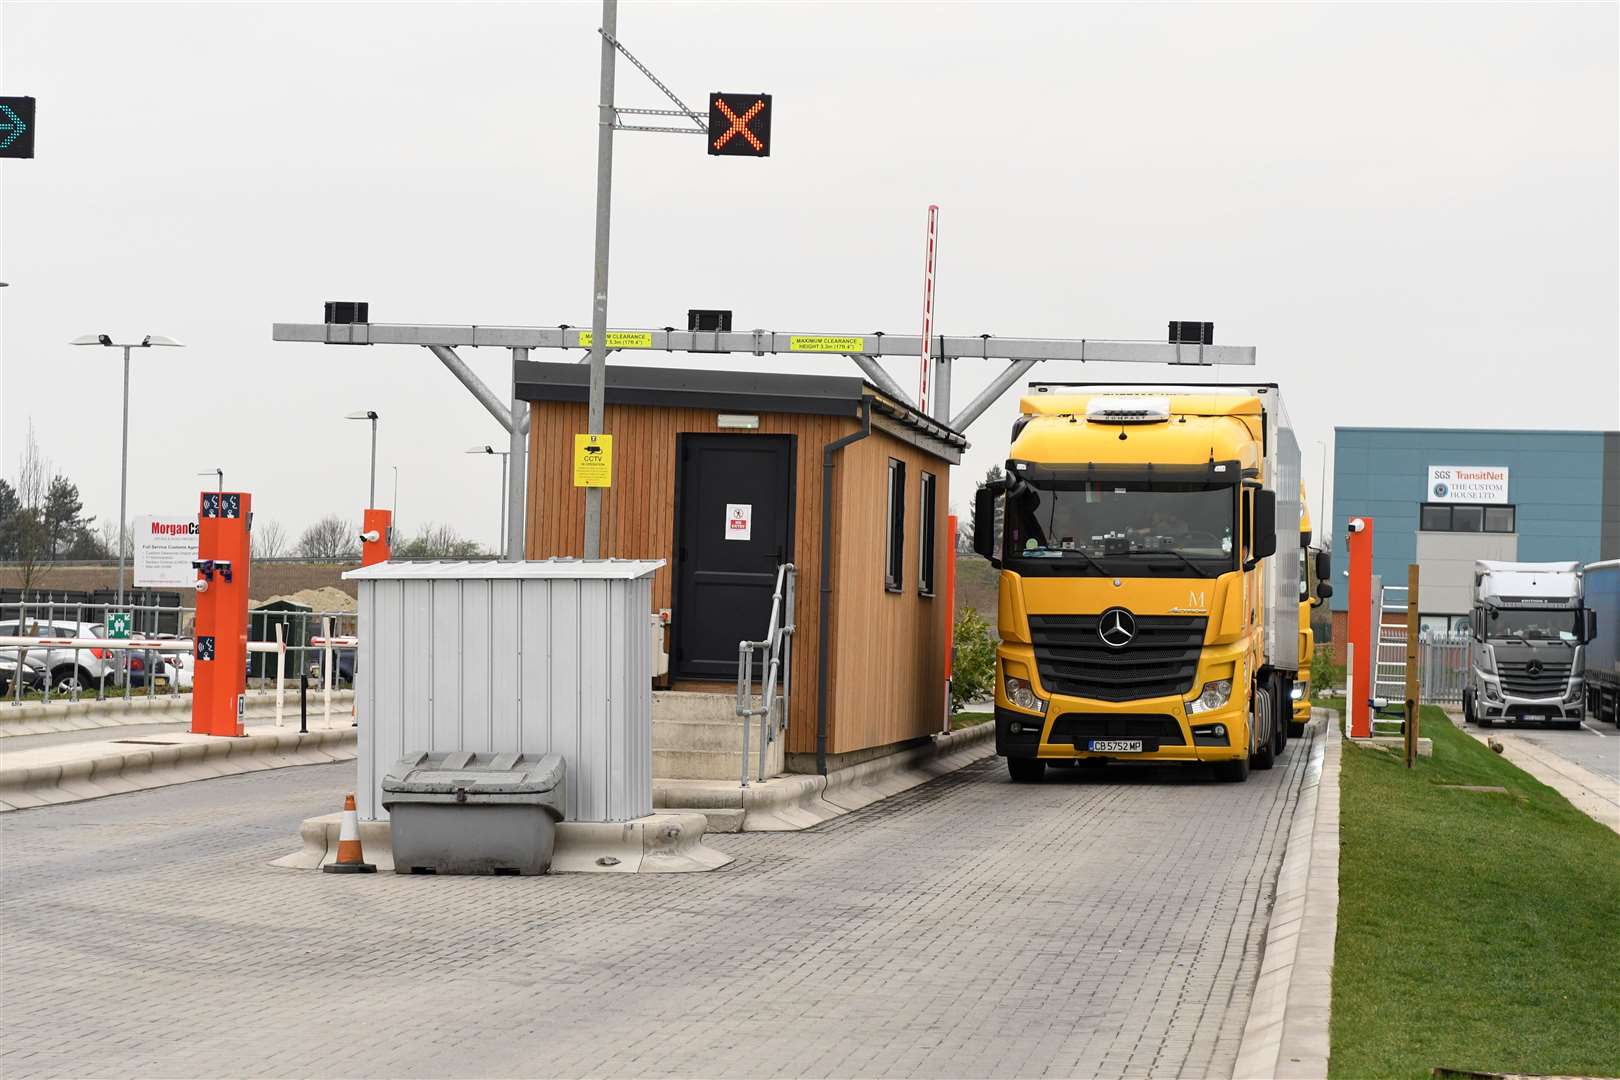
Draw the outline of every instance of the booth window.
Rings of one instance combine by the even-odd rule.
[[[905,466],[903,462],[890,458],[888,464],[887,515],[887,545],[885,575],[885,588],[892,592],[902,592],[903,568]]]
[[[935,592],[935,500],[936,480],[933,474],[922,472],[920,476],[920,490],[919,509],[920,519],[919,562],[919,593],[925,596],[933,596]]]
[[[1516,526],[1516,505],[1499,505],[1479,506],[1425,503],[1420,506],[1420,530],[1428,532],[1465,532],[1514,533]]]

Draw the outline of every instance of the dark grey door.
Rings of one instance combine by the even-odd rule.
[[[679,678],[735,680],[739,640],[761,640],[767,631],[777,568],[792,559],[795,445],[793,436],[682,434],[678,440],[672,673]]]

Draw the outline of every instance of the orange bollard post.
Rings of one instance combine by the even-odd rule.
[[[245,735],[245,692],[246,688],[250,557],[251,497],[248,493],[206,492],[201,495],[196,588],[198,592],[194,636],[195,666],[191,732],[202,734],[239,737]]]
[[[1349,584],[1347,604],[1348,639],[1352,646],[1351,669],[1347,674],[1351,735],[1356,738],[1371,737],[1372,660],[1375,646],[1372,616],[1373,518],[1359,517],[1350,520],[1347,541],[1349,549]]]
[[[391,510],[367,508],[363,512],[363,525],[361,534],[362,548],[362,566],[369,566],[376,563],[389,561],[391,553]]]

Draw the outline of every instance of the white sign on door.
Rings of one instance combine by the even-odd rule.
[[[1504,504],[1509,502],[1508,491],[1509,471],[1506,467],[1432,466],[1428,467],[1427,501],[1442,503],[1471,503]]]
[[[196,580],[198,574],[192,564],[198,553],[198,526],[195,516],[138,517],[134,522],[133,552],[134,560],[134,584],[141,587],[191,587]]]
[[[726,504],[725,540],[749,541],[751,536],[752,504]]]

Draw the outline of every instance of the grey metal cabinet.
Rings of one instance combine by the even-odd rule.
[[[359,583],[359,652],[356,690],[360,817],[370,819],[388,816],[382,804],[381,778],[396,761],[411,754],[455,751],[560,754],[568,763],[566,819],[576,821],[625,821],[652,813],[651,690],[654,661],[648,628],[652,576],[663,560],[550,560],[519,562],[382,562],[343,575]]]

